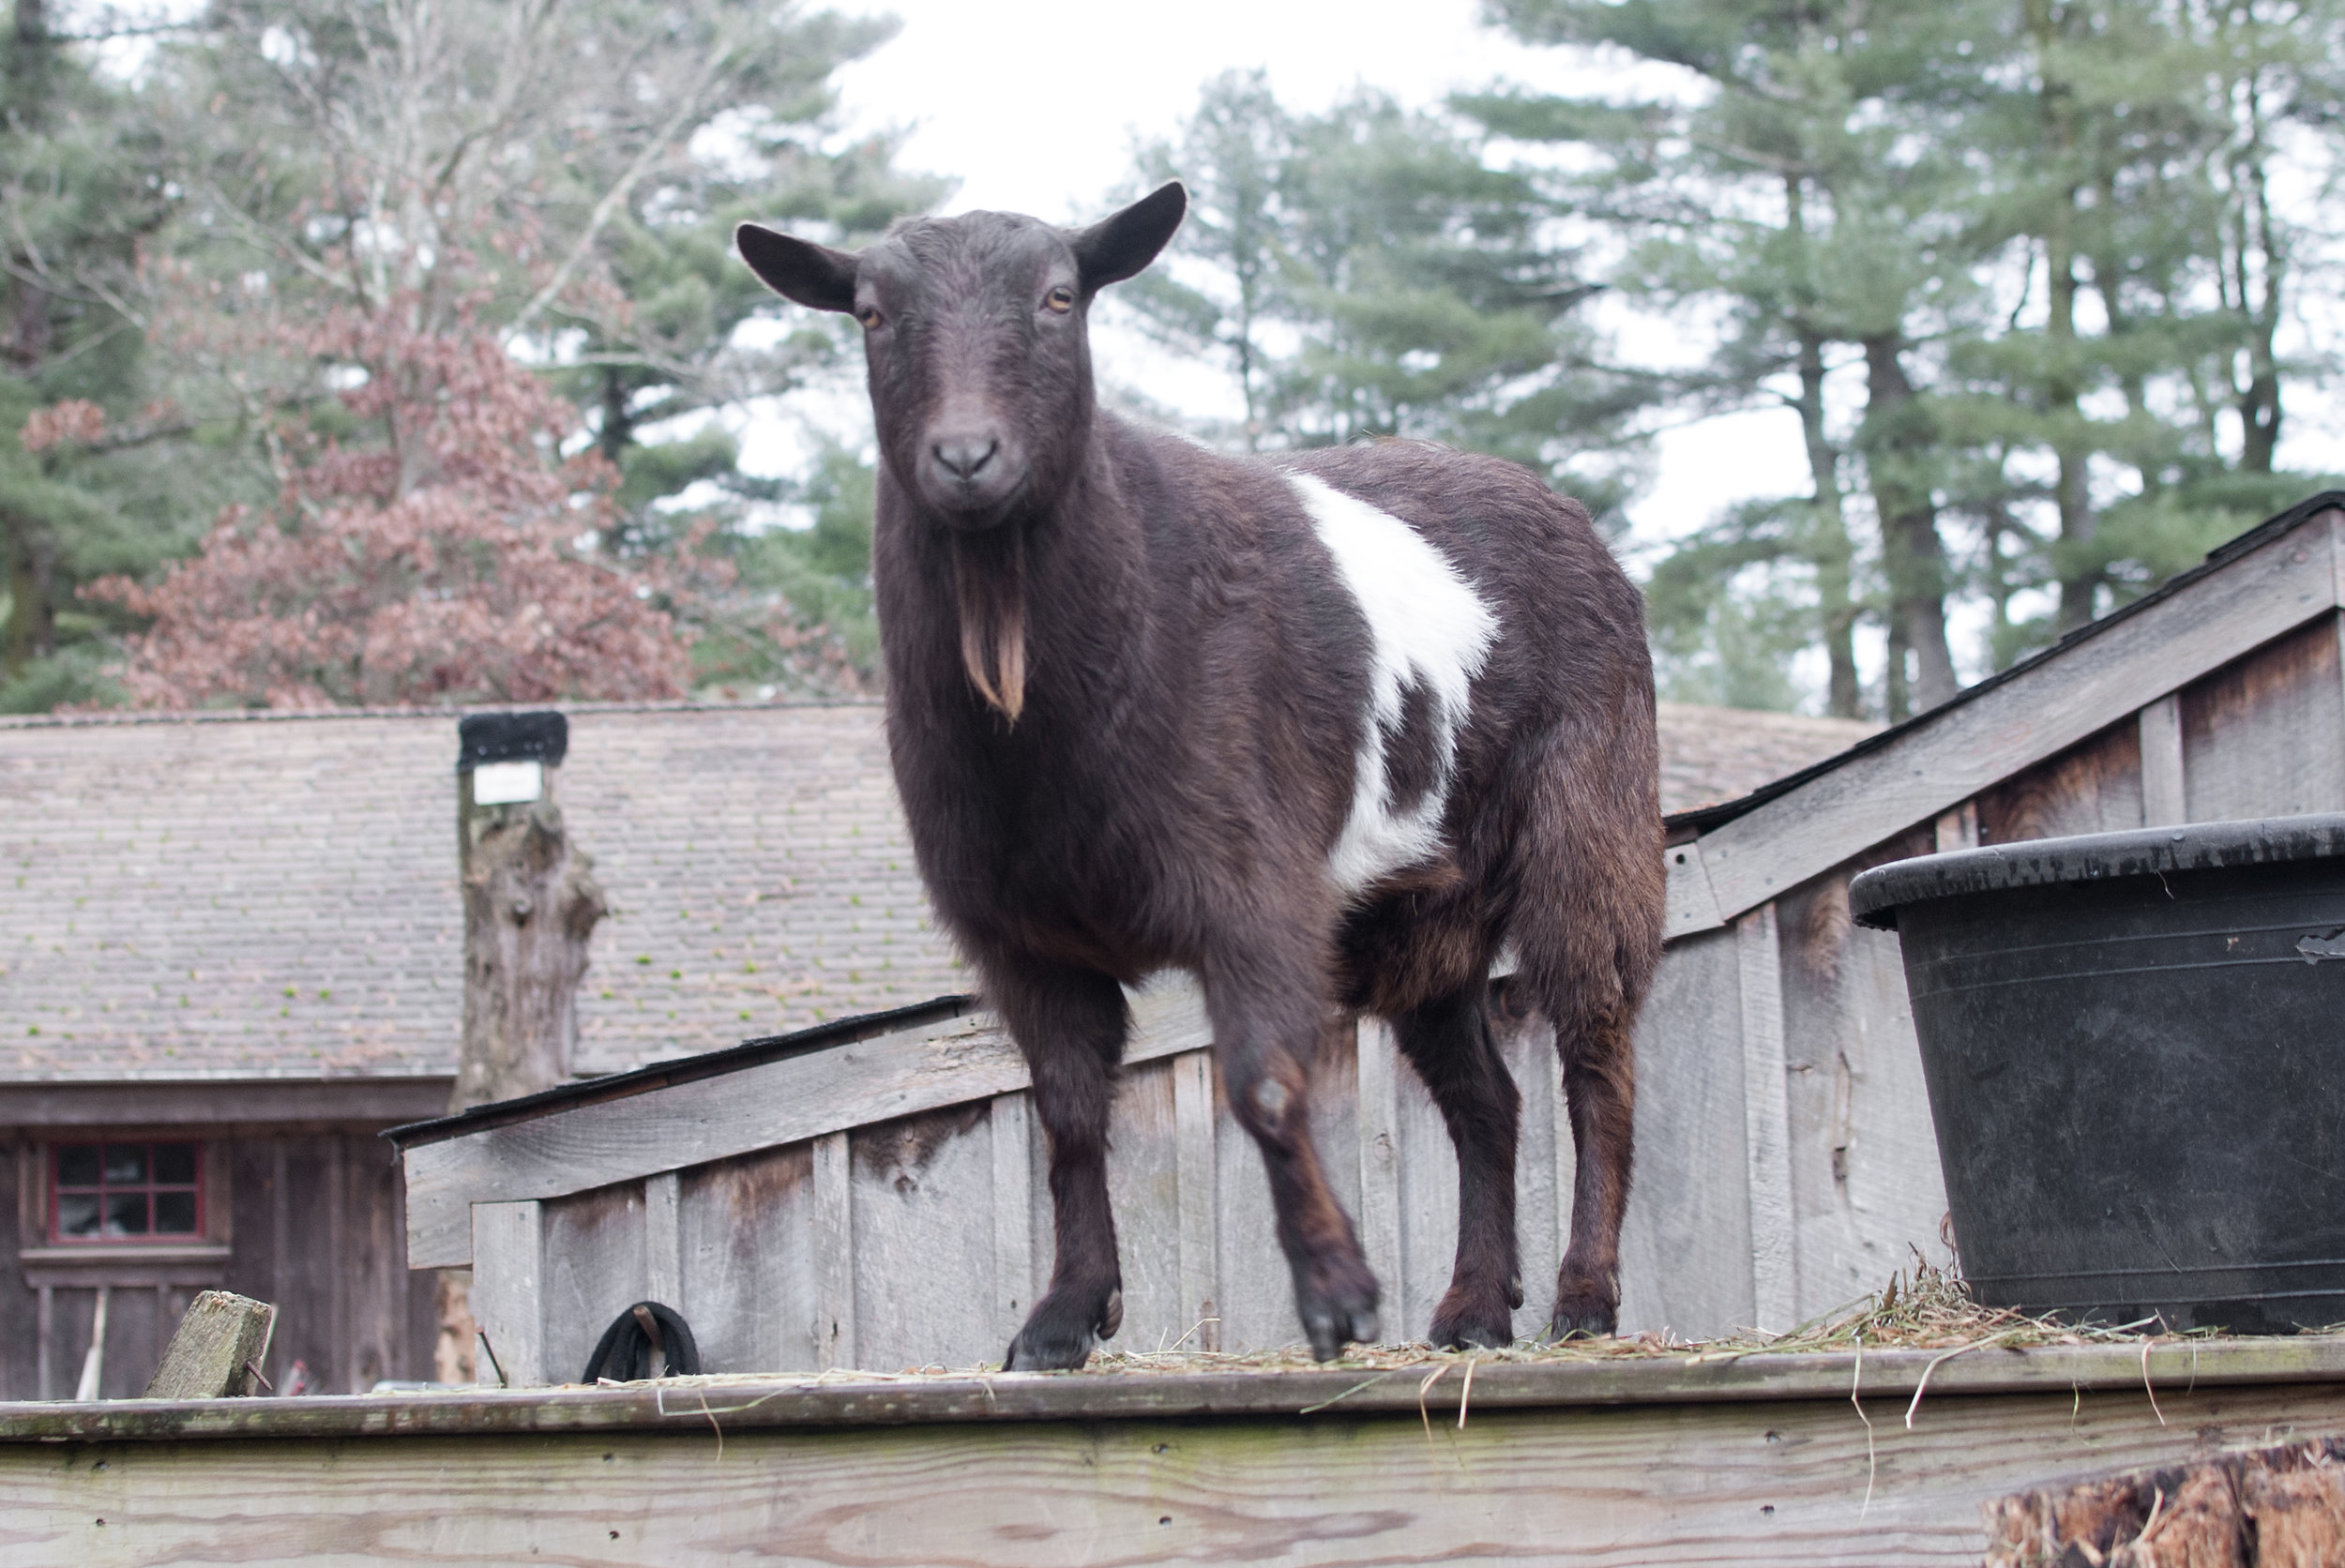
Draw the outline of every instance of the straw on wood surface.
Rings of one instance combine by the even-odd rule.
[[[1663,1330],[1600,1338],[1519,1342],[1511,1347],[1444,1350],[1424,1342],[1349,1347],[1336,1362],[1316,1363],[1303,1344],[1231,1354],[1188,1349],[1203,1325],[1193,1326],[1181,1343],[1145,1351],[1115,1348],[1098,1350],[1074,1378],[1177,1373],[1359,1369],[1376,1372],[1475,1364],[1596,1363],[1674,1358],[1690,1364],[1762,1353],[1843,1352],[1891,1349],[1942,1350],[1950,1356],[1982,1349],[2118,1344],[2148,1346],[2189,1336],[2163,1332],[2155,1320],[2114,1326],[2074,1323],[1977,1304],[1958,1274],[1918,1259],[1883,1288],[1778,1335],[1747,1330],[1708,1340],[1683,1340]],[[925,1365],[894,1372],[846,1369],[809,1376],[811,1381],[953,1378],[998,1373],[999,1362],[967,1366]]]

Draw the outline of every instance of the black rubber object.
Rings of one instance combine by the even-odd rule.
[[[460,719],[458,774],[468,772],[483,763],[535,761],[550,767],[560,766],[567,753],[567,728],[566,716],[556,710],[496,712],[470,715]]]
[[[654,1346],[640,1315],[649,1315],[659,1332],[666,1376],[695,1376],[703,1371],[698,1351],[690,1331],[681,1315],[660,1303],[646,1301],[634,1304],[613,1321],[597,1344],[580,1381],[590,1385],[604,1378],[628,1382],[648,1378]]]
[[[1898,862],[1860,874],[1850,886],[1858,923],[1899,931],[1957,1243],[1966,1276],[1982,1303],[2113,1322],[2160,1316],[2170,1327],[2275,1333],[2345,1321],[2345,813],[2216,823],[2010,844]]]

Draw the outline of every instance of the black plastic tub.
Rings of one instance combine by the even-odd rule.
[[[1982,1302],[2111,1322],[2160,1317],[2171,1327],[2273,1333],[2345,1321],[2345,813],[2216,823],[2019,843],[1901,861],[1860,874],[1850,892],[1858,923],[1899,931],[1953,1222],[1965,1274]]]

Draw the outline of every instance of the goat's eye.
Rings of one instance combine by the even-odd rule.
[[[1055,313],[1065,314],[1071,310],[1074,301],[1072,291],[1064,285],[1053,288],[1047,294],[1043,302],[1045,308]]]
[[[866,306],[856,312],[856,319],[868,330],[875,330],[883,324],[884,317],[877,308]]]

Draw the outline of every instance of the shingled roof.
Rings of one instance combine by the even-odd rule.
[[[120,716],[0,721],[0,1081],[413,1076],[451,1073],[461,1018],[461,925],[455,878],[455,716],[438,712],[278,716]],[[575,709],[557,798],[613,905],[597,935],[581,1006],[580,1073],[605,1073],[969,988],[968,975],[930,923],[889,779],[877,704]],[[1664,806],[1671,812],[1735,797],[1855,742],[1864,725],[1663,704]]]

